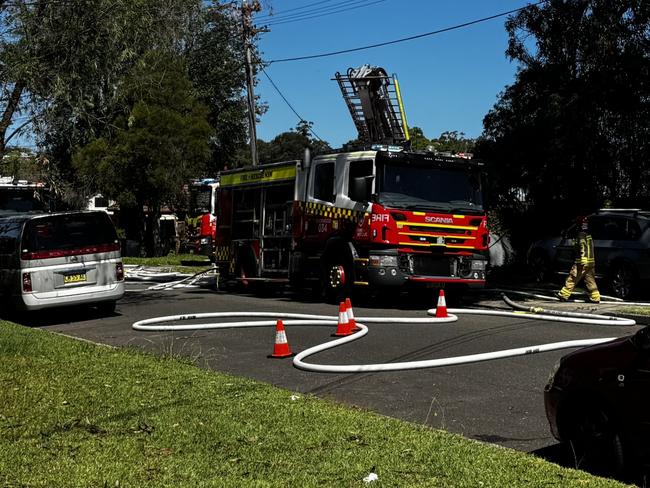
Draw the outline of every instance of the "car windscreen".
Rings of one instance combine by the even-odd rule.
[[[483,212],[483,200],[480,175],[478,171],[465,168],[454,168],[421,164],[387,163],[379,167],[379,175],[377,203],[395,208],[416,209],[446,212],[468,213]]]
[[[62,252],[62,256],[70,253],[66,251],[83,250],[98,252],[105,252],[119,249],[118,239],[113,225],[108,215],[103,212],[95,212],[91,213],[74,213],[54,215],[32,219],[26,223],[22,240],[22,247],[23,259],[30,259],[52,257]]]

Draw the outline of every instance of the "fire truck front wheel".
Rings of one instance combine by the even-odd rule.
[[[345,263],[343,259],[336,259],[332,256],[324,261],[323,274],[323,283],[325,296],[325,300],[329,303],[337,304],[349,296],[352,288],[351,284],[353,280],[351,264]]]

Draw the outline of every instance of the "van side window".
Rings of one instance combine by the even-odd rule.
[[[318,200],[329,202],[334,202],[335,195],[334,194],[334,162],[329,162],[327,163],[321,163],[315,167],[314,178],[313,197]]]
[[[358,201],[370,201],[370,182],[368,182],[365,192],[358,192],[359,185],[355,185],[355,180],[373,176],[373,160],[363,160],[361,161],[351,161],[349,165],[348,186],[348,195],[351,200]]]

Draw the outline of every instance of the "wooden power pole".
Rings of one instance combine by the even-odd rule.
[[[254,90],[254,75],[252,61],[252,44],[255,37],[259,31],[253,26],[252,17],[253,13],[261,11],[261,6],[258,0],[252,0],[252,4],[247,0],[242,0],[242,30],[245,53],[247,93],[250,143],[252,165],[257,166],[259,162],[258,160],[256,128],[256,116]]]

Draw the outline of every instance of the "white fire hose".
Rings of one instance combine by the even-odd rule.
[[[142,266],[125,265],[127,281],[131,281],[152,282],[157,283],[145,289],[150,290],[166,290],[182,288],[195,288],[201,286],[214,286],[218,277],[218,270],[214,267],[208,268],[193,274],[160,271],[160,268],[150,268]]]
[[[498,316],[600,325],[611,325],[628,326],[636,324],[634,320],[601,315],[551,311],[531,308],[527,311],[512,312],[508,311],[464,309],[448,309],[449,317],[442,318],[432,317],[420,318],[368,317],[359,317],[355,319],[359,330],[353,334],[311,347],[297,354],[293,359],[294,366],[303,370],[332,373],[357,373],[395,371],[431,368],[472,363],[571,348],[582,347],[604,343],[616,339],[615,337],[565,341],[459,356],[435,359],[394,363],[343,365],[313,364],[303,361],[308,357],[323,351],[360,339],[368,333],[368,328],[365,324],[377,323],[430,324],[453,322],[458,319],[457,314]],[[135,322],[131,328],[140,331],[177,331],[276,326],[276,319],[289,319],[284,322],[285,326],[302,325],[337,325],[337,319],[330,316],[305,314],[272,312],[218,312],[167,316],[147,319]],[[171,322],[208,319],[227,319],[240,317],[253,318],[270,318],[274,320],[261,320],[234,322],[219,322],[195,324],[171,324]],[[429,309],[426,314],[435,316],[435,309]],[[515,302],[505,301],[510,304]]]

